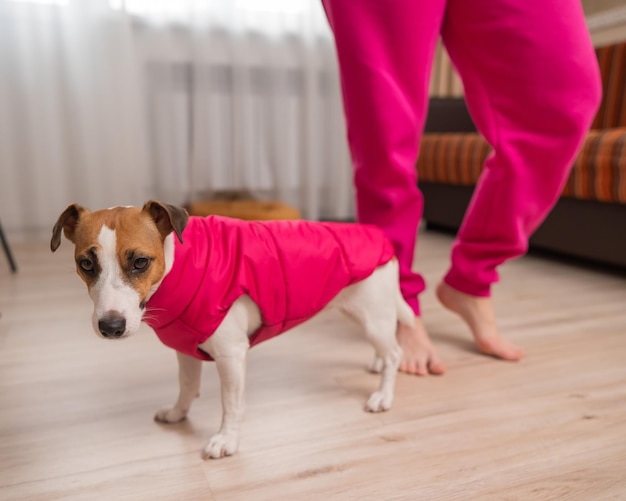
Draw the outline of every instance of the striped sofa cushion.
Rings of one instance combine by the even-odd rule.
[[[605,202],[617,202],[626,203],[626,127],[598,131],[594,130],[590,131],[576,160],[562,195],[575,198],[595,200]]]
[[[575,162],[570,176],[564,189],[563,196],[606,202],[626,203],[626,127],[622,128],[590,132]],[[474,186],[482,170],[483,163],[491,151],[491,147],[479,134],[473,133],[455,134],[444,133],[440,134],[424,134],[420,148],[420,154],[417,164],[419,181]]]
[[[490,145],[477,133],[425,133],[422,138],[417,166],[419,180],[425,181],[464,185],[474,185],[480,175],[484,161],[491,150]]]

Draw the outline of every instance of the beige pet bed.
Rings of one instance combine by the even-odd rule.
[[[201,216],[218,215],[246,220],[286,220],[301,219],[301,214],[297,208],[275,201],[263,201],[254,199],[248,194],[244,192],[223,192],[215,195],[212,199],[199,201],[188,204],[187,209],[190,215]]]

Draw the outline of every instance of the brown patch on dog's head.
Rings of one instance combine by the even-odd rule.
[[[170,233],[175,232],[180,241],[188,219],[184,209],[156,202],[149,202],[143,208],[131,207],[118,207],[93,212],[83,211],[78,224],[74,225],[71,239],[75,244],[75,255],[78,273],[89,286],[97,276],[91,268],[101,267],[102,263],[93,261],[98,259],[99,241],[103,226],[115,232],[115,243],[116,257],[122,278],[135,289],[144,303],[152,286],[162,278],[165,268],[163,247],[165,239]]]
[[[91,212],[75,204],[68,206],[54,225],[50,250],[55,251],[60,244],[62,230],[67,238],[74,243],[76,268],[79,275],[86,284],[94,301],[94,326],[114,312],[116,318],[132,319],[132,327],[138,326],[138,318],[155,286],[164,276],[166,269],[166,254],[164,249],[168,235],[173,232],[182,243],[182,234],[188,220],[188,215],[184,209],[150,200],[143,208],[133,207],[119,207]]]

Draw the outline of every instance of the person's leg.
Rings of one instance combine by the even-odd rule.
[[[577,152],[582,143],[599,105],[601,89],[596,59],[579,2],[569,0],[479,0],[472,2],[449,0],[442,31],[444,42],[464,84],[466,101],[478,128],[495,150],[487,161],[453,248],[450,268],[437,290],[444,305],[461,315],[471,328],[479,348],[486,353],[513,360],[522,357],[522,351],[499,337],[490,296],[490,286],[498,280],[497,266],[526,252],[529,238],[557,201]]]
[[[446,370],[439,361],[421,322],[418,297],[425,287],[422,277],[412,271],[417,229],[422,213],[422,196],[417,187],[416,159],[427,108],[430,71],[446,0],[430,1],[400,0],[322,0],[335,36],[350,149],[355,171],[355,180],[358,221],[379,226],[393,242],[400,265],[401,292],[416,313],[417,327],[413,333],[404,329],[399,333],[399,341],[404,351],[401,370],[418,374],[440,373]]]

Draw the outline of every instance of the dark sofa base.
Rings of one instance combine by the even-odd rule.
[[[529,241],[531,249],[545,250],[588,261],[621,268],[626,270],[626,205],[611,203],[604,203],[566,198],[561,198],[544,222]],[[473,191],[473,187],[426,182],[420,182],[420,188],[425,198],[424,217],[428,228],[456,231],[459,227]]]

